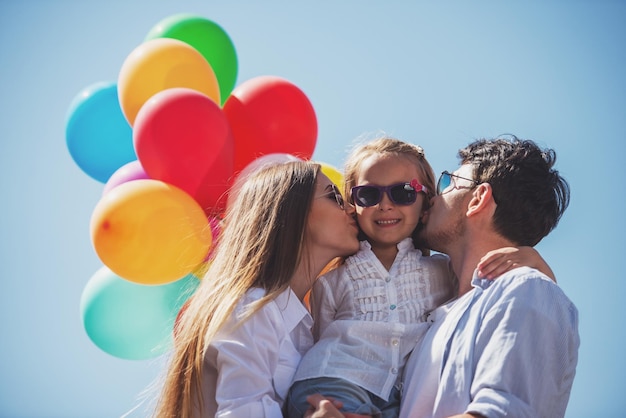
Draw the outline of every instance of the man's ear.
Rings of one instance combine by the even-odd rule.
[[[493,198],[491,185],[488,183],[481,183],[472,191],[472,195],[467,208],[466,216],[470,217],[476,214],[484,212],[486,210],[495,211],[495,202]]]

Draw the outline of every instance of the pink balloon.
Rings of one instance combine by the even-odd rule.
[[[215,249],[215,245],[218,237],[221,232],[222,227],[221,223],[222,221],[220,218],[209,216],[208,219],[213,241],[211,246],[204,260],[204,262],[208,261]]]
[[[221,232],[221,221],[219,218],[213,217],[209,217],[208,219],[210,228],[211,230],[213,239],[217,238]]]
[[[266,166],[283,163],[291,161],[297,161],[301,159],[290,154],[282,153],[270,153],[272,154],[267,154],[255,159],[247,165],[245,167],[236,177],[234,182],[228,193],[227,207],[233,203],[242,185],[250,175]]]
[[[222,110],[216,103],[203,93],[187,88],[170,88],[153,95],[140,110],[134,124],[133,139],[138,158],[148,175],[152,178],[178,187],[193,197],[205,211],[207,215],[222,213],[226,203],[226,193],[232,181],[234,144],[230,127]]]
[[[150,179],[138,160],[136,160],[125,164],[114,172],[106,183],[103,190],[103,195],[107,193],[116,186],[129,181],[145,179]]]

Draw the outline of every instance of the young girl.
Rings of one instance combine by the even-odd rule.
[[[319,165],[309,162],[297,161],[266,167],[254,175],[244,184],[225,218],[224,226],[207,272],[177,325],[174,349],[155,414],[158,418],[221,416],[248,417],[282,417],[282,407],[297,366],[303,354],[314,343],[311,332],[312,320],[302,300],[325,265],[335,258],[349,255],[358,251],[357,228],[352,209],[345,211],[342,197],[339,191],[321,171]]]
[[[345,169],[345,193],[355,206],[362,239],[358,253],[346,259],[344,264],[320,278],[313,287],[311,300],[314,325],[315,344],[301,360],[288,400],[289,417],[302,417],[308,408],[307,396],[316,393],[332,398],[343,405],[342,411],[376,417],[397,417],[399,410],[402,371],[408,356],[427,328],[425,320],[428,313],[454,296],[456,291],[456,279],[446,255],[425,256],[423,251],[416,249],[412,238],[435,190],[434,174],[420,147],[389,138],[381,138],[358,148],[348,158]],[[510,247],[490,256],[489,276],[502,273],[512,263],[541,267],[543,271],[552,272],[534,249],[526,247],[512,253]]]

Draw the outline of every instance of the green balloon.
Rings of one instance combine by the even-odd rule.
[[[178,312],[199,285],[199,281],[193,274],[176,281],[162,285],[144,285],[131,282],[118,276],[105,266],[99,269],[90,279],[84,289],[81,297],[80,310],[84,327],[89,337],[95,345],[110,355],[127,360],[144,360],[159,356],[171,349],[173,342],[173,329]]]
[[[222,106],[227,99],[234,87],[236,82],[238,67],[237,57],[234,45],[226,32],[216,23],[203,17],[190,14],[176,14],[162,20],[151,29],[145,39],[146,41],[158,38],[173,38],[187,43],[200,52],[213,68],[220,88],[220,98]]]

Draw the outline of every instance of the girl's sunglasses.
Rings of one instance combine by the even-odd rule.
[[[409,183],[399,183],[387,186],[366,185],[360,186],[356,186],[351,189],[352,197],[355,204],[362,207],[370,207],[378,204],[382,199],[384,193],[386,193],[392,203],[399,205],[409,205],[415,202],[419,192],[427,193],[427,188],[419,183],[415,178]]]

